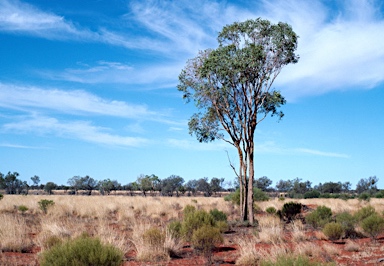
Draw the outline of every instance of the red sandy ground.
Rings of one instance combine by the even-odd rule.
[[[339,255],[331,255],[323,260],[333,261],[338,265],[349,265],[353,266],[368,265],[384,265],[384,262],[378,262],[379,259],[384,257],[384,235],[381,235],[375,244],[370,238],[363,238],[352,240],[359,245],[359,251],[355,252],[345,250],[345,242],[333,243],[326,240],[311,240],[310,242],[318,245],[322,245],[326,244],[335,246],[339,251]],[[124,266],[137,265],[167,265],[171,266],[204,265],[205,259],[195,254],[192,248],[186,246],[178,253],[178,257],[173,258],[168,262],[159,262],[153,263],[139,262],[135,261],[135,256],[134,252],[130,252],[125,255],[125,259]],[[233,240],[236,236],[239,236],[239,230],[243,236],[244,231],[250,231],[253,229],[239,228],[238,230],[225,234],[225,243],[230,243],[228,245],[217,247],[214,251],[213,257],[214,265],[233,265],[239,255],[238,249]],[[39,247],[35,246],[23,253],[7,252],[0,253],[0,265],[15,266],[34,266],[39,265],[38,258]],[[256,249],[268,249],[272,246],[268,244],[256,244]],[[287,244],[289,245],[290,241],[288,239]],[[285,237],[289,238],[289,234]]]

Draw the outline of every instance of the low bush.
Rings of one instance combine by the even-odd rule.
[[[345,237],[355,237],[356,235],[355,227],[356,223],[356,220],[354,216],[347,212],[343,212],[336,215],[336,222],[340,224],[342,227],[344,234]]]
[[[358,197],[359,200],[370,201],[371,195],[369,193],[363,192],[365,193],[361,193]]]
[[[185,218],[186,217],[190,214],[196,211],[196,207],[191,205],[186,205],[183,210],[183,214]]]
[[[185,216],[181,227],[181,233],[184,238],[188,240],[192,237],[194,231],[205,225],[208,226],[213,226],[217,225],[214,219],[210,214],[203,210],[198,210],[193,212],[192,212]]]
[[[180,238],[181,236],[181,231],[182,223],[180,221],[174,220],[175,221],[171,221],[168,225],[168,231],[172,236],[176,238]]]
[[[99,239],[86,236],[81,236],[81,237],[55,245],[50,249],[41,253],[40,266],[80,266],[95,265],[116,266],[122,264],[123,254],[120,250],[110,245],[103,245]]]
[[[2,200],[4,196],[2,196],[4,195],[0,193],[0,200]]]
[[[192,237],[191,242],[195,250],[196,251],[206,257],[207,261],[207,265],[211,265],[212,259],[212,253],[214,246],[220,244],[223,242],[223,238],[218,228],[207,225],[205,225],[194,231]]]
[[[143,233],[143,238],[144,244],[148,246],[153,249],[155,249],[158,247],[163,247],[165,238],[165,233],[164,233],[157,228],[153,227],[151,228],[150,228]]]
[[[340,223],[332,222],[331,223],[327,223],[322,230],[324,234],[329,240],[334,241],[340,239],[343,235],[343,229],[341,224]]]
[[[357,222],[360,222],[366,218],[374,214],[376,214],[376,212],[375,208],[371,206],[367,206],[360,209],[354,214],[354,216]]]
[[[324,227],[327,223],[331,222],[332,216],[332,210],[329,208],[325,206],[318,206],[315,210],[308,214],[305,218],[306,222],[312,226],[313,228]]]
[[[377,236],[384,231],[384,218],[380,216],[377,214],[372,214],[372,215],[366,218],[361,222],[361,226],[365,233],[367,233],[372,239],[376,240]]]
[[[49,208],[54,205],[54,201],[52,200],[43,199],[38,202],[39,208],[45,213],[43,214],[47,214],[48,208]]]
[[[211,210],[209,213],[213,218],[216,221],[227,221],[227,217],[225,213],[215,208],[216,209]]]
[[[293,202],[288,202],[283,205],[282,210],[280,210],[276,213],[280,216],[280,218],[289,222],[290,222],[295,219],[297,215],[301,213],[302,208],[302,204],[301,203]]]
[[[320,196],[320,192],[316,190],[311,190],[313,191],[309,191],[305,193],[304,194],[304,199],[315,198],[319,198]]]
[[[20,205],[19,207],[18,205],[18,210],[22,213],[24,214],[28,209],[29,208],[24,205]]]
[[[273,214],[272,215],[276,214],[277,211],[275,207],[271,206],[271,207],[266,208],[266,212],[269,214]]]
[[[269,196],[265,192],[258,188],[254,188],[253,191],[254,200],[257,201],[267,201],[269,200]],[[240,191],[238,188],[237,190],[224,197],[225,202],[226,201],[230,201],[235,204],[238,205],[240,205]]]

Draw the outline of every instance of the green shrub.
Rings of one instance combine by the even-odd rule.
[[[305,193],[304,194],[304,199],[315,198],[319,198],[320,196],[320,192],[316,190],[311,190],[313,191],[309,191]]]
[[[52,200],[43,199],[38,202],[38,204],[40,209],[46,214],[47,214],[48,208],[54,205],[54,201]]]
[[[214,209],[210,211],[210,215],[212,216],[215,221],[227,221],[227,217],[225,213],[215,208],[216,209]]]
[[[369,193],[363,192],[365,193],[361,193],[358,197],[359,200],[370,201],[371,195]]]
[[[342,227],[345,237],[349,237],[356,236],[355,226],[356,222],[356,220],[354,216],[347,212],[343,212],[336,215],[336,222],[340,224]]]
[[[271,206],[271,207],[266,208],[266,212],[269,214],[276,214],[277,211],[275,207]]]
[[[375,194],[374,197],[377,198],[384,198],[384,190],[381,190]]]
[[[324,235],[328,237],[329,240],[334,241],[340,239],[343,235],[343,229],[341,224],[340,223],[332,222],[330,223],[328,223],[324,226],[323,231]]]
[[[152,248],[156,248],[164,245],[165,237],[165,233],[160,230],[160,229],[154,227],[147,229],[143,234],[143,240],[146,246],[148,246]]]
[[[171,221],[168,225],[168,230],[171,235],[176,238],[180,238],[181,237],[181,233],[182,223],[180,221],[174,220],[176,221]]]
[[[229,227],[228,223],[226,222],[228,221],[218,221],[216,223],[216,227],[221,231],[219,232],[223,233],[227,231],[228,231]]]
[[[20,205],[19,207],[18,205],[18,210],[24,214],[28,209],[29,208],[24,205]]]
[[[183,222],[182,221],[181,232],[183,237],[188,240],[191,238],[194,231],[205,225],[210,226],[215,226],[216,224],[214,219],[210,214],[203,210],[197,210],[185,216]]]
[[[205,256],[207,260],[207,265],[211,265],[212,252],[214,247],[219,244],[223,243],[223,238],[218,228],[207,225],[205,225],[194,231],[192,237],[191,242],[195,250]]]
[[[371,238],[375,240],[379,234],[383,232],[384,230],[384,218],[380,216],[377,214],[372,214],[372,215],[366,218],[361,222],[361,226],[365,233],[367,233]]]
[[[325,206],[318,206],[315,211],[313,211],[306,216],[305,218],[306,222],[315,228],[322,227],[324,227],[324,225],[330,222],[331,222],[332,216],[332,210],[329,208]]]
[[[286,220],[289,222],[296,218],[297,215],[301,213],[302,205],[301,203],[293,202],[289,202],[284,204],[282,210],[277,212],[281,219]]]
[[[357,211],[354,216],[357,221],[360,222],[366,218],[376,213],[376,210],[371,206],[366,206],[368,207],[364,207]]]
[[[255,188],[253,189],[254,199],[256,201],[268,201],[269,199],[269,197],[267,193],[263,191],[259,188]]]
[[[2,200],[4,196],[2,196],[4,195],[0,193],[0,200]]]
[[[195,212],[196,211],[196,207],[191,205],[186,205],[184,208],[183,213],[184,217],[186,217],[190,214]]]
[[[90,265],[97,266],[115,266],[122,264],[123,254],[119,249],[110,245],[103,245],[100,240],[96,238],[91,238],[86,236],[82,236],[73,240],[70,240],[60,244],[55,245],[50,249],[42,253],[41,252],[40,266],[86,266]]]

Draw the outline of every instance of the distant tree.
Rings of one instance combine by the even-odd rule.
[[[153,188],[152,180],[151,176],[141,174],[137,179],[137,181],[136,181],[140,190],[142,191],[144,197],[146,196],[146,192],[152,190]]]
[[[352,186],[350,182],[348,181],[343,183],[342,184],[342,192],[346,193],[350,191],[351,190],[351,186]]]
[[[170,177],[166,178],[161,181],[161,194],[163,195],[172,196],[175,191],[178,198],[180,189],[181,188],[184,182],[184,180],[182,177],[175,175],[171,175]]]
[[[365,178],[360,179],[356,186],[356,192],[360,194],[364,192],[371,194],[371,195],[377,192],[378,191],[377,187],[378,179],[376,176],[371,176],[370,178],[364,179]]]
[[[113,190],[114,184],[110,179],[106,179],[98,182],[98,185],[99,191],[101,195],[105,195],[105,194],[109,195],[112,190]]]
[[[210,182],[211,191],[216,195],[216,193],[223,190],[223,184],[225,179],[223,178],[219,178],[213,177]]]
[[[265,176],[264,176],[257,179],[255,179],[254,183],[254,187],[256,187],[262,190],[262,191],[266,191],[270,190],[270,187],[272,183],[272,180]]]
[[[193,179],[191,180],[190,180],[185,184],[185,188],[188,193],[193,195],[194,196],[196,195],[197,189],[197,180]]]
[[[98,182],[94,179],[87,175],[86,176],[81,178],[80,180],[81,184],[81,188],[88,191],[88,195],[91,195],[93,190],[95,190],[97,188],[98,184]]]
[[[138,185],[136,182],[131,182],[127,184],[124,187],[125,190],[129,191],[130,195],[133,196],[133,192],[139,190]]]
[[[33,188],[38,188],[38,186],[40,182],[40,177],[36,175],[35,174],[32,178],[31,176],[31,179],[33,183]]]
[[[285,180],[280,180],[276,185],[276,189],[280,192],[287,192],[291,190],[293,186],[292,182],[291,180],[283,181]]]
[[[21,194],[25,188],[25,184],[20,180],[17,178],[19,175],[20,174],[16,172],[10,173],[12,172],[8,172],[5,176],[1,182],[2,184],[3,189],[5,189],[6,193],[9,194]]]
[[[208,197],[212,195],[212,192],[210,184],[208,183],[208,179],[209,178],[205,177],[198,180],[197,181],[197,188],[196,186],[197,191],[203,192],[205,196],[209,196]]]
[[[75,194],[77,194],[79,189],[80,191],[82,188],[82,183],[81,176],[74,176],[67,181],[67,182],[70,187],[75,191]]]
[[[53,194],[53,190],[57,188],[57,185],[53,182],[47,182],[44,187],[44,191],[46,191],[49,195]]]
[[[293,185],[291,191],[294,194],[303,194],[311,190],[311,182],[309,181],[304,181],[303,183],[302,179],[298,178],[295,179],[291,181]]]
[[[327,182],[323,184],[321,183],[316,187],[314,187],[318,189],[317,190],[323,193],[341,193],[342,191],[342,183],[340,182]]]

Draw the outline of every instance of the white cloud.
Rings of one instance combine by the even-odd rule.
[[[331,14],[332,9],[322,5],[320,1],[277,1],[268,4],[267,16],[271,19],[285,21],[292,25],[295,32],[300,36],[298,50],[300,57],[299,63],[287,67],[282,72],[276,83],[276,87],[282,90],[289,99],[294,99],[302,96],[322,94],[333,90],[360,89],[371,88],[384,81],[384,48],[384,39],[381,34],[384,30],[384,19],[377,14],[376,8],[380,2],[374,1],[355,1],[343,1],[340,9]]]
[[[31,132],[44,135],[54,135],[60,137],[75,139],[98,144],[127,147],[135,147],[145,145],[148,141],[143,138],[116,135],[108,133],[109,129],[93,126],[90,122],[80,121],[62,122],[55,118],[38,116],[32,118],[17,122],[8,123],[3,125],[3,130],[6,131],[25,133]]]
[[[104,99],[90,93],[80,90],[67,91],[56,89],[43,89],[38,87],[20,86],[0,83],[0,106],[12,109],[34,108],[32,109],[41,108],[55,110],[67,113],[83,113],[97,115],[115,116],[119,117],[134,118],[143,118],[147,117],[152,119],[156,114],[143,105],[139,105],[129,104],[123,101],[109,100]]]
[[[325,152],[317,150],[302,148],[298,148],[293,150],[295,151],[302,154],[306,154],[320,156],[327,157],[344,158],[350,158],[350,156],[346,154],[330,152]]]

